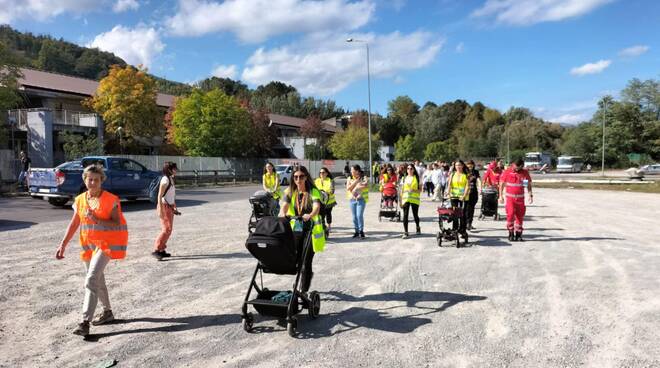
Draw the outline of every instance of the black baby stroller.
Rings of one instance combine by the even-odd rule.
[[[242,325],[244,330],[248,332],[253,328],[254,316],[248,312],[248,306],[252,305],[259,314],[278,318],[286,319],[289,336],[295,337],[297,324],[296,315],[304,309],[308,310],[309,316],[313,319],[319,316],[320,306],[320,296],[316,290],[308,293],[302,291],[305,260],[311,255],[312,250],[311,231],[307,233],[301,249],[297,249],[289,220],[275,217],[265,217],[258,221],[253,233],[250,234],[246,242],[246,247],[258,262],[250,283],[242,308]],[[292,291],[269,290],[263,286],[263,273],[283,275],[295,275]],[[257,294],[256,298],[250,299],[253,287]],[[256,281],[257,274],[261,276],[259,285]]]
[[[481,221],[487,217],[492,217],[494,221],[499,221],[498,206],[498,190],[494,187],[487,187],[482,190],[481,202],[481,212],[479,218]]]
[[[271,193],[261,190],[254,193],[249,199],[249,201],[252,207],[252,212],[249,221],[248,226],[248,230],[251,234],[257,223],[257,221],[266,216],[277,216],[277,202],[273,197]]]
[[[380,206],[378,218],[380,223],[381,220],[382,222],[382,218],[388,218],[392,221],[401,221],[401,215],[399,207],[398,194],[396,187],[389,188],[386,184],[382,191],[381,196]]]
[[[438,246],[442,247],[443,239],[455,243],[456,249],[466,245],[468,241],[467,233],[463,234],[464,240],[463,245],[461,245],[461,235],[458,229],[459,228],[458,223],[463,215],[463,208],[453,208],[450,200],[443,200],[442,204],[436,209],[439,217],[439,231],[436,237]]]

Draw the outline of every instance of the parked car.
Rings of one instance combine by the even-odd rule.
[[[639,171],[645,175],[660,175],[660,163],[655,163],[657,164],[646,165],[641,167]]]
[[[83,158],[79,161],[66,162],[54,168],[31,168],[28,177],[29,192],[31,196],[48,198],[48,202],[55,206],[63,206],[76,196],[86,190],[82,177],[83,168],[91,164],[97,163],[103,165],[107,177],[106,181],[102,184],[102,188],[122,198],[132,200],[149,197],[148,188],[152,180],[159,176],[157,172],[149,170],[138,162],[130,159],[107,156],[93,156]]]
[[[293,166],[291,165],[276,165],[275,167],[275,171],[276,171],[280,178],[280,185],[288,185],[289,183],[290,177],[293,170]]]

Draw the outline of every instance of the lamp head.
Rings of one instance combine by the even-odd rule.
[[[355,40],[352,38],[348,38],[347,37],[346,42],[352,42]]]

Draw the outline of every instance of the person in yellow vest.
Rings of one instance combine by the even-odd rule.
[[[264,191],[271,193],[273,200],[273,214],[277,214],[279,211],[279,201],[281,197],[280,184],[281,180],[274,168],[274,166],[271,162],[267,162],[264,168],[262,180],[262,184]]]
[[[454,222],[454,229],[458,228],[459,231],[465,239],[467,237],[466,224],[466,216],[467,212],[465,206],[466,201],[469,197],[469,181],[467,176],[465,163],[461,160],[458,160],[454,162],[453,170],[448,178],[447,193],[451,201],[451,204],[454,209],[460,209],[462,214],[458,220],[458,223]]]
[[[56,251],[56,259],[63,260],[66,247],[76,232],[80,227],[79,237],[81,248],[80,257],[84,263],[86,269],[85,288],[82,321],[72,333],[85,337],[89,334],[90,324],[99,325],[113,321],[114,317],[110,303],[104,275],[105,268],[111,259],[125,259],[128,237],[127,224],[121,210],[120,201],[118,197],[102,189],[101,185],[106,178],[103,168],[99,165],[91,165],[85,168],[82,175],[87,191],[77,196],[73,205],[74,213],[68,226],[66,234]],[[104,311],[92,320],[99,299]]]
[[[407,172],[403,181],[402,194],[403,221],[404,229],[403,239],[407,239],[409,237],[408,228],[408,215],[411,207],[416,226],[416,234],[421,234],[419,215],[418,214],[420,202],[420,191],[421,193],[420,180],[418,174],[415,168],[412,164],[407,164]]]
[[[354,165],[351,169],[351,176],[347,179],[346,186],[346,193],[350,205],[355,232],[354,233],[353,238],[365,238],[364,229],[364,212],[369,196],[369,185],[368,181],[359,165]]]
[[[336,205],[335,192],[335,183],[332,175],[326,167],[323,167],[319,172],[319,177],[315,179],[315,184],[316,188],[326,193],[326,202],[322,203],[321,212],[320,214],[326,230],[326,238],[328,237],[332,221],[332,208]]]
[[[313,275],[312,268],[313,254],[324,250],[325,242],[325,236],[322,221],[319,214],[321,207],[321,192],[316,188],[308,171],[304,166],[298,166],[292,175],[293,183],[284,191],[281,203],[281,207],[279,217],[291,217],[290,221],[299,255],[302,255],[305,244],[305,240],[310,231],[313,252],[309,252],[307,258],[303,259],[302,286],[301,291],[306,293],[309,289]]]

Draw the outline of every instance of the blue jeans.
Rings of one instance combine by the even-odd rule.
[[[357,200],[353,199],[350,200],[350,207],[352,215],[354,227],[356,232],[364,232],[364,213],[366,204],[363,198]]]
[[[26,184],[27,174],[28,174],[27,171],[21,171],[19,174],[18,178],[18,182],[19,186],[26,186],[27,182]]]

